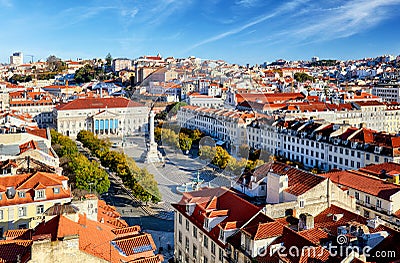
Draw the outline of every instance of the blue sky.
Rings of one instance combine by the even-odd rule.
[[[289,60],[309,59],[313,56],[324,58],[350,59],[376,56],[384,54],[400,55],[400,0],[326,0],[322,1],[312,0],[233,0],[229,1],[217,0],[140,0],[133,1],[115,0],[46,1],[0,0],[0,23],[2,30],[0,37],[0,62],[7,62],[10,54],[15,51],[21,51],[35,56],[35,60],[45,58],[53,54],[64,59],[105,57],[109,51],[113,57],[123,57],[134,58],[144,55],[155,55],[159,53],[163,56],[186,57],[192,55],[203,58],[223,59],[230,63],[253,64],[271,61],[281,58]]]

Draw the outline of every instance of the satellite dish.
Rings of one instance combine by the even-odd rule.
[[[16,193],[16,191],[14,187],[11,187],[6,190],[6,195],[8,199],[13,199],[15,197]]]

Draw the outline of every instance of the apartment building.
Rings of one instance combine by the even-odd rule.
[[[264,213],[272,218],[278,218],[290,215],[297,216],[301,214],[310,214],[314,216],[330,206],[335,205],[342,207],[350,211],[355,211],[356,206],[354,199],[349,197],[346,192],[339,188],[331,181],[324,177],[319,176],[279,162],[269,162],[259,167],[253,172],[249,172],[242,175],[233,186],[233,188],[251,197],[256,199],[258,203],[265,204],[265,208]]]
[[[143,132],[147,129],[148,117],[149,110],[147,106],[141,104],[122,97],[115,98],[109,97],[107,98],[79,98],[73,101],[63,104],[58,105],[53,111],[54,126],[57,127],[58,132],[71,137],[76,137],[80,130],[88,130],[99,136],[123,136]]]
[[[9,93],[10,100],[9,104],[10,106],[10,110],[18,111],[22,113],[27,113],[31,115],[34,120],[35,120],[39,127],[44,128],[49,127],[53,122],[53,116],[52,112],[55,105],[55,101],[53,101],[53,98],[49,93],[36,91],[32,88],[27,88],[22,91],[15,91]]]
[[[236,153],[240,145],[247,144],[246,126],[256,119],[256,113],[243,112],[235,110],[204,108],[193,106],[183,106],[178,112],[177,119],[179,126],[191,129],[198,129],[216,139],[220,140],[226,144],[230,151]]]
[[[49,208],[58,203],[62,204],[70,202],[72,198],[71,191],[68,185],[68,178],[54,173],[35,172],[35,173],[4,175],[0,176],[0,237],[7,230],[23,228],[33,228],[42,221],[44,212]]]
[[[388,83],[390,84],[381,84],[377,85],[372,88],[372,94],[381,98],[385,101],[388,102],[395,102],[400,103],[400,85],[398,84],[392,83],[394,84]]]
[[[258,125],[248,125],[247,132],[250,146],[258,149],[262,149],[276,155],[281,156],[291,161],[303,164],[307,168],[317,168],[326,171],[335,168],[344,170],[353,169],[357,169],[372,163],[391,162],[400,162],[400,157],[398,150],[400,139],[396,135],[380,132],[365,128],[358,128],[345,124],[340,125],[322,121],[306,120],[295,120],[287,121],[280,119],[270,125],[270,122],[263,122],[259,121]]]
[[[259,208],[241,198],[234,192],[226,188],[206,188],[201,190],[188,193],[184,193],[182,198],[179,203],[173,205],[175,210],[174,231],[175,258],[177,262],[188,263],[199,261],[205,263],[219,263],[226,262],[226,250],[229,238],[241,228],[259,212]],[[264,215],[260,215],[265,220],[269,219]]]
[[[382,163],[384,164],[372,165],[357,170],[339,171],[334,171],[320,175],[329,179],[341,188],[346,191],[348,195],[354,197],[357,205],[356,210],[362,215],[367,218],[372,218],[379,217],[387,225],[396,229],[400,230],[400,186],[387,181],[387,177],[396,177],[395,182],[398,181],[399,172],[394,169],[400,168],[400,164],[390,163]],[[380,171],[376,172],[378,168]],[[380,177],[377,176],[378,173]]]

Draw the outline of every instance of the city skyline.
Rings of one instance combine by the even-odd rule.
[[[66,59],[105,57],[109,52],[114,57],[125,57],[134,58],[144,55],[155,55],[159,53],[164,56],[185,57],[192,55],[206,59],[222,59],[230,63],[247,64],[257,64],[278,59],[298,60],[309,59],[313,56],[329,59],[351,59],[376,56],[386,54],[396,55],[400,53],[400,47],[397,43],[399,30],[395,25],[400,22],[400,0],[350,1],[326,1],[319,3],[307,0],[294,0],[281,2],[254,0],[220,1],[216,0],[204,2],[194,0],[189,1],[161,0],[143,3],[132,3],[128,1],[117,1],[111,4],[107,1],[63,2],[49,4],[45,1],[26,2],[7,0],[0,0],[0,6],[3,28],[7,33],[0,36],[0,48],[3,52],[0,56],[0,61],[6,63],[13,52],[20,51],[27,55],[33,55],[35,61],[54,55]],[[25,57],[25,62],[29,61],[32,57]]]

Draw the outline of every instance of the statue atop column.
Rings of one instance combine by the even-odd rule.
[[[144,154],[144,163],[157,163],[164,162],[164,159],[162,155],[158,150],[157,148],[158,146],[156,142],[155,143],[154,130],[154,119],[155,115],[153,111],[151,109],[149,116],[149,137],[150,141],[146,151]]]

